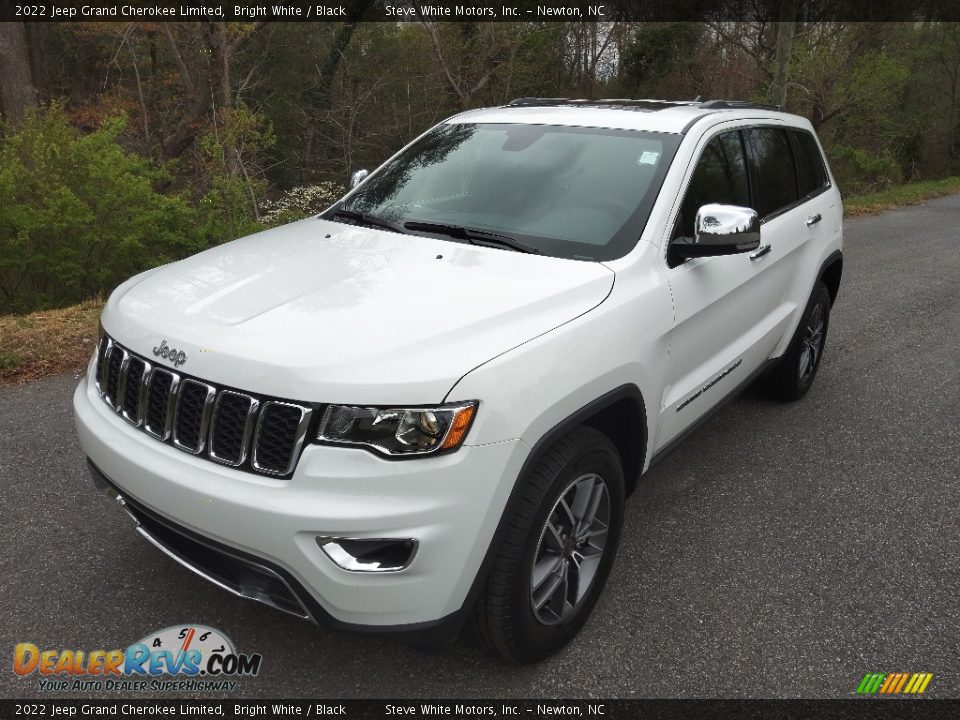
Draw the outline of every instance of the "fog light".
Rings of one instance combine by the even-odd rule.
[[[413,559],[418,546],[417,541],[412,539],[366,539],[324,538],[318,537],[317,542],[319,546],[329,558],[341,568],[353,572],[397,572],[409,566]]]

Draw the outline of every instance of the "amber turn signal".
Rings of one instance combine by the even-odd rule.
[[[462,442],[472,422],[476,409],[476,405],[468,405],[459,410],[454,418],[447,436],[442,445],[442,449],[446,450],[458,447]]]

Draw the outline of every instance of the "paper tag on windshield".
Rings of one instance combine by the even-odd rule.
[[[644,151],[639,157],[637,161],[637,165],[656,165],[660,155],[658,152],[650,151]]]

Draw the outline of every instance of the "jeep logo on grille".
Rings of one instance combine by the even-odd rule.
[[[176,367],[178,367],[186,362],[187,356],[182,350],[178,350],[167,345],[167,341],[164,339],[159,346],[153,348],[153,355],[169,360]]]

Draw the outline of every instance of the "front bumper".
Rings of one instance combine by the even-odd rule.
[[[339,627],[379,630],[400,630],[438,623],[462,610],[529,448],[519,440],[476,446],[464,445],[456,454],[402,461],[384,460],[361,449],[311,445],[305,448],[292,478],[280,480],[235,470],[189,455],[135,430],[101,401],[92,385],[84,378],[74,394],[74,408],[81,444],[92,464],[133,507],[170,527],[270,570],[285,580],[314,620]],[[396,573],[353,573],[339,567],[317,546],[317,537],[384,538],[415,538],[420,545],[410,566]]]

